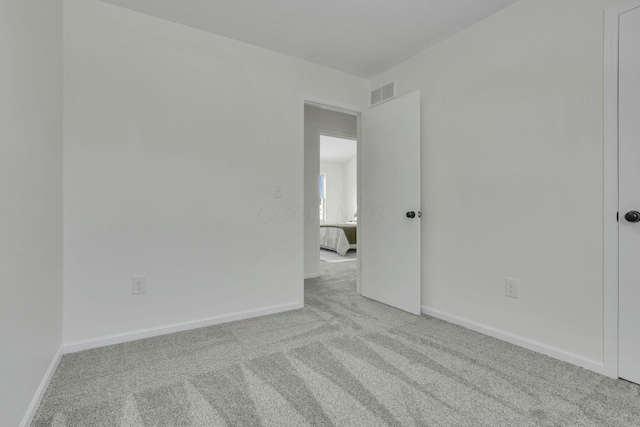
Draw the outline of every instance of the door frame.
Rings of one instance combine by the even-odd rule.
[[[605,15],[605,55],[604,62],[605,66],[604,89],[604,155],[603,236],[603,295],[604,301],[603,312],[604,320],[603,329],[604,333],[603,340],[604,347],[603,362],[604,374],[613,378],[619,378],[618,364],[619,348],[619,258],[618,245],[619,241],[618,212],[619,207],[618,184],[619,175],[618,160],[618,142],[619,101],[618,97],[619,77],[619,43],[620,15],[640,7],[640,0],[627,0],[621,4],[606,10]]]
[[[360,155],[361,140],[360,117],[362,112],[367,108],[340,102],[302,93],[299,100],[299,142],[300,140],[298,182],[301,182],[299,198],[302,202],[302,207],[304,210],[305,190],[305,113],[304,115],[305,105],[309,105],[328,110],[356,116],[357,120],[357,133],[356,137],[357,143],[357,188],[360,188],[360,164],[361,160]],[[300,234],[299,244],[298,277],[299,289],[298,294],[301,305],[304,306],[304,299],[305,259],[304,255],[305,249],[305,221],[303,220],[299,225],[298,230]],[[357,294],[361,294],[361,262],[360,257],[357,257]],[[358,206],[360,206],[360,192],[358,192],[357,199]],[[358,223],[356,232],[360,234],[360,226]],[[319,238],[319,217],[318,220],[318,240]],[[318,263],[320,262],[318,252]]]

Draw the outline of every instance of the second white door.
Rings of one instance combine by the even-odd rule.
[[[636,8],[620,16],[619,53],[619,377],[640,384],[640,8]]]

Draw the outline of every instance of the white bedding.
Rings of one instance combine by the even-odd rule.
[[[332,250],[343,256],[345,255],[349,249],[356,249],[357,244],[350,244],[343,229],[331,227],[320,227],[320,247],[326,249]]]

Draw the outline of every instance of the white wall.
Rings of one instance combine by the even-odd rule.
[[[65,198],[65,344],[236,313],[257,314],[270,307],[276,310],[301,306],[303,194],[302,165],[303,114],[302,93],[351,105],[366,105],[368,81],[225,38],[93,0],[65,0]],[[132,275],[148,275],[147,295],[131,296]],[[274,199],[274,186],[282,185],[284,198]]]
[[[0,0],[0,303],[0,426],[19,426],[49,367],[55,359],[62,342],[62,1],[54,0]]]
[[[319,276],[319,245],[318,237],[319,230],[318,199],[318,178],[320,171],[320,149],[319,140],[320,130],[353,138],[357,138],[357,117],[353,115],[332,111],[311,106],[305,106],[304,129],[304,163],[305,167],[304,174],[304,202],[305,206],[304,243],[304,272],[306,277]],[[359,105],[367,105],[365,100]]]
[[[342,223],[353,220],[357,204],[357,157],[343,162],[320,161],[320,173],[326,174],[327,178],[327,216],[326,223]]]
[[[603,256],[602,219],[603,199],[603,10],[620,2],[616,0],[523,0],[374,79],[372,88],[397,77],[399,92],[422,91],[423,245],[423,305],[559,348],[596,361],[603,360]],[[519,278],[521,282],[521,299],[515,300],[504,297],[504,276]]]
[[[343,205],[345,214],[344,221],[354,221],[354,215],[357,210],[357,157],[355,157],[343,163],[344,171],[344,200]]]
[[[344,200],[344,189],[345,185],[344,176],[344,163],[320,161],[320,173],[324,173],[327,179],[326,184],[326,196],[327,210],[326,223],[342,223],[345,215]]]

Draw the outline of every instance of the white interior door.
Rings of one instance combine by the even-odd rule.
[[[421,254],[420,237],[421,229],[419,216],[421,208],[420,181],[420,93],[416,92],[377,106],[363,113],[361,117],[360,172],[360,204],[358,208],[359,233],[358,238],[358,255],[360,259],[362,295],[366,297],[415,314],[420,315],[421,299],[420,270]],[[410,212],[416,215],[412,218],[407,217]]]
[[[619,377],[640,384],[640,160],[640,7],[622,15],[620,20],[619,85],[619,240]]]

